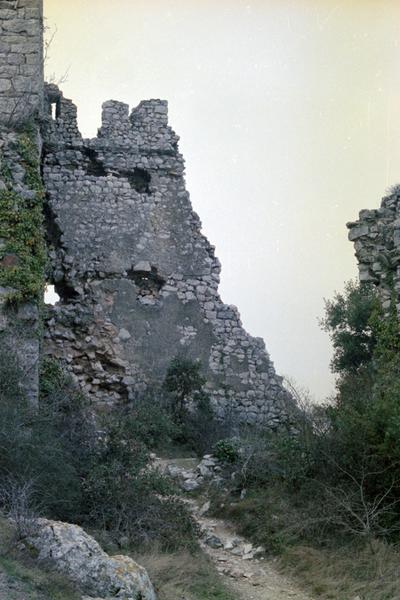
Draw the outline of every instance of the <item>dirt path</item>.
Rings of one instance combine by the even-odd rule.
[[[206,496],[198,499],[188,498],[187,502],[195,519],[199,525],[202,533],[200,543],[205,553],[209,556],[216,566],[217,570],[238,595],[241,600],[312,600],[312,598],[303,592],[288,578],[279,573],[273,559],[264,556],[263,547],[256,548],[247,540],[236,533],[232,525],[220,519],[214,519],[208,515],[209,503]],[[174,469],[185,469],[185,477],[196,468],[192,461],[175,459],[167,462]]]
[[[229,580],[229,585],[240,594],[241,600],[311,600],[311,598],[298,589],[293,582],[279,573],[273,560],[265,558],[261,549],[254,548],[247,540],[237,534],[231,525],[222,520],[210,518],[205,515],[200,516],[201,510],[196,502],[190,501],[194,517],[199,524],[203,533],[201,540],[201,545],[203,549],[211,558],[220,574]]]

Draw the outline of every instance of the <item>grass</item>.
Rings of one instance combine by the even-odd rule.
[[[57,573],[51,573],[33,566],[28,566],[22,559],[0,557],[0,568],[8,577],[12,584],[13,590],[17,585],[25,595],[24,598],[31,600],[81,600],[81,594],[75,591],[66,579]]]
[[[182,552],[170,554],[155,553],[134,556],[135,560],[146,568],[155,587],[158,595],[158,600],[208,600],[237,600],[237,596],[225,585],[215,568],[205,555],[201,553],[192,554],[188,552]]]
[[[359,597],[362,600],[400,600],[400,573],[399,569],[400,555],[397,549],[381,541],[375,541],[373,550],[362,543],[356,544],[348,544],[333,548],[315,548],[308,546],[300,546],[288,548],[281,558],[280,563],[283,569],[291,574],[306,589],[315,597],[325,600],[347,600]]]

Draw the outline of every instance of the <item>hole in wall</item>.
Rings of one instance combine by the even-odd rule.
[[[44,300],[45,304],[50,305],[55,305],[60,301],[60,297],[57,292],[56,293],[55,286],[52,284],[46,284],[45,289],[44,296]]]
[[[86,173],[93,176],[100,177],[107,177],[107,172],[104,167],[100,160],[98,159],[98,155],[96,151],[90,148],[83,148],[82,151],[88,160],[86,167]]]
[[[51,110],[51,115],[54,120],[57,118],[57,104],[58,103],[54,102],[50,104]]]
[[[127,174],[127,178],[132,188],[139,193],[144,193],[149,194],[150,190],[149,188],[151,180],[151,176],[149,172],[143,169],[139,168],[135,168],[132,173]]]
[[[157,299],[162,288],[165,285],[166,281],[158,272],[156,267],[151,267],[151,271],[137,270],[132,269],[128,272],[128,276],[133,280],[138,288],[138,298],[143,297]]]

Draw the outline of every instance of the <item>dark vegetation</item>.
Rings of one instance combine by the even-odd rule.
[[[0,175],[7,188],[0,190],[0,237],[3,241],[0,251],[0,286],[13,288],[8,297],[9,303],[16,304],[28,299],[40,300],[44,287],[44,273],[46,261],[46,250],[42,225],[43,221],[43,210],[44,192],[39,169],[39,154],[33,129],[28,128],[18,134],[14,150],[19,155],[19,165],[24,171],[24,182],[31,192],[32,196],[27,198],[15,190],[15,186],[11,173],[11,166],[4,155],[0,152]]]
[[[151,452],[169,453],[172,448],[180,448],[179,453],[201,453],[225,434],[225,429],[213,421],[209,400],[202,390],[204,380],[200,373],[200,364],[181,359],[172,361],[162,388],[121,407],[111,414],[95,417],[87,399],[77,388],[57,361],[47,358],[41,362],[39,407],[32,407],[25,398],[20,385],[23,377],[15,354],[3,338],[0,348],[0,504],[4,513],[14,518],[20,537],[24,537],[30,518],[36,514],[79,524],[96,532],[112,546],[152,548],[155,544],[160,550],[196,549],[195,525],[171,481],[151,466]]]
[[[5,513],[11,515],[23,526],[28,517],[36,513],[107,532],[113,543],[128,547],[139,543],[144,547],[156,544],[162,549],[169,550],[182,547],[195,548],[194,528],[192,520],[169,480],[150,467],[149,452],[169,442],[178,430],[167,410],[156,410],[153,398],[140,400],[133,406],[127,406],[95,423],[88,402],[57,363],[47,358],[42,363],[40,404],[38,410],[29,405],[21,392],[20,383],[22,376],[15,355],[2,345],[0,353],[0,502]]]
[[[360,594],[360,598],[394,598],[395,565],[398,561],[396,548],[400,540],[400,331],[396,308],[393,301],[388,314],[384,314],[373,286],[349,283],[344,291],[326,304],[326,313],[321,325],[330,334],[334,348],[332,368],[337,375],[336,395],[323,405],[312,404],[300,393],[297,398],[299,410],[293,424],[295,434],[260,431],[255,435],[241,437],[239,455],[235,458],[235,447],[226,443],[224,448],[232,457],[233,484],[215,498],[215,510],[236,521],[241,531],[269,551],[281,554],[285,562],[312,587],[313,593],[326,598],[345,598]],[[317,555],[319,572],[313,564]],[[347,572],[343,567],[347,559]]]
[[[13,351],[1,339],[0,349],[0,596],[2,581],[8,591],[13,585],[19,599],[76,598],[76,593],[66,581],[38,567],[33,557],[20,549],[20,543],[30,534],[33,518],[39,515],[80,524],[95,537],[110,554],[129,553],[147,567],[161,599],[167,600],[181,596],[193,600],[233,600],[233,595],[222,582],[214,567],[198,549],[195,524],[171,481],[152,468],[151,453],[191,453],[217,436],[218,426],[211,426],[208,435],[204,435],[206,417],[209,425],[211,416],[209,402],[201,390],[204,381],[200,374],[200,365],[177,359],[171,365],[163,388],[122,407],[113,414],[94,419],[89,402],[77,389],[70,378],[54,359],[44,359],[41,366],[39,408],[30,406],[23,395],[20,384],[24,376]],[[198,417],[201,430],[195,429]]]

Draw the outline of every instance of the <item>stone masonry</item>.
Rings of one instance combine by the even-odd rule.
[[[397,309],[400,315],[400,186],[394,186],[389,195],[383,198],[379,209],[360,211],[358,221],[348,223],[350,241],[354,242],[356,257],[358,261],[360,281],[373,283],[377,286],[381,297],[384,309],[389,309],[392,295],[394,290]]]
[[[261,339],[251,337],[243,328],[236,307],[223,304],[218,293],[220,264],[214,253],[214,248],[202,234],[200,220],[193,211],[184,180],[184,161],[178,150],[178,138],[168,125],[167,102],[160,100],[143,101],[130,112],[126,104],[110,100],[103,105],[102,122],[97,138],[82,140],[76,121],[76,108],[54,85],[47,88],[47,123],[44,133],[43,177],[48,196],[47,211],[51,265],[50,279],[54,284],[62,300],[49,310],[44,352],[62,359],[100,410],[135,397],[155,382],[161,382],[172,359],[178,355],[201,361],[214,407],[221,416],[231,414],[248,423],[267,421],[272,427],[286,419],[289,397],[274,369]]]
[[[22,156],[14,156],[18,143],[15,125],[24,126],[29,122],[37,140],[37,154],[42,156],[42,171],[46,194],[45,217],[49,255],[48,282],[54,284],[62,300],[53,307],[48,307],[45,328],[44,353],[61,359],[99,410],[108,410],[118,403],[133,400],[154,384],[160,384],[172,359],[180,356],[201,362],[213,406],[219,415],[235,417],[246,423],[267,422],[274,427],[287,420],[290,398],[274,368],[261,339],[252,337],[243,329],[237,309],[223,304],[218,293],[220,265],[213,248],[201,232],[201,224],[191,205],[184,179],[184,161],[178,150],[178,138],[169,126],[167,102],[160,100],[143,101],[130,112],[126,104],[110,100],[103,105],[102,123],[97,138],[83,140],[77,125],[77,108],[53,85],[43,85],[43,19],[42,0],[0,0],[0,164],[4,177],[0,176],[0,190],[5,204],[10,194],[17,194],[19,201],[34,202],[37,197],[30,188]],[[21,347],[18,351],[24,370],[32,372],[26,380],[28,396],[37,401],[39,346],[37,307],[29,303],[20,307],[21,315],[13,315],[2,309],[12,290],[1,288],[0,293],[0,334],[3,340],[16,339],[13,327],[17,323]],[[0,269],[13,269],[20,259],[6,257],[7,240],[0,240]]]
[[[33,114],[38,114],[41,109],[43,93],[43,13],[42,0],[0,0],[0,123],[7,125],[23,122],[30,118]]]
[[[27,181],[25,165],[18,148],[18,134],[14,131],[15,125],[22,126],[31,121],[31,130],[35,132],[38,157],[41,151],[41,140],[38,127],[32,120],[42,112],[43,88],[43,13],[42,0],[0,0],[0,201],[6,194],[15,193],[28,207],[35,197],[35,192]],[[24,386],[28,399],[35,404],[38,399],[39,327],[38,308],[36,302],[26,302],[11,311],[7,304],[7,300],[14,290],[6,287],[0,287],[0,346],[11,348],[17,353],[24,376]],[[0,270],[13,269],[20,257],[7,254],[8,240],[0,236]],[[0,219],[0,232],[4,223]]]

